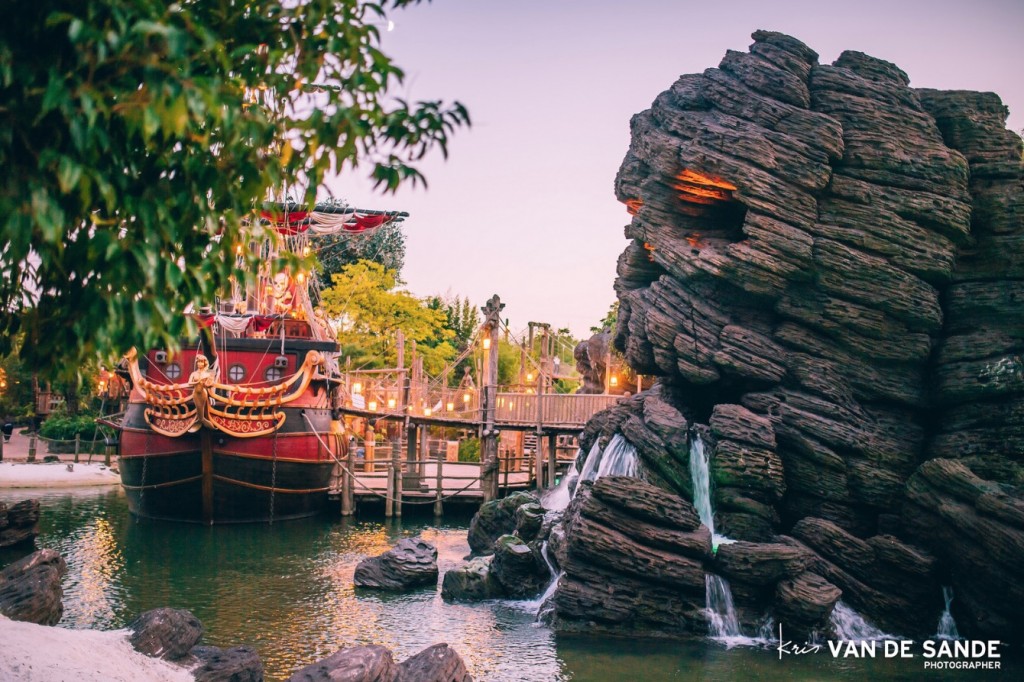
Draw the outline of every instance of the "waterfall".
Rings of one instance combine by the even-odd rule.
[[[539,619],[554,609],[547,603],[553,595],[557,587],[563,571],[557,570],[548,553],[548,543],[545,539],[541,546],[541,554],[553,578],[541,596],[537,599],[523,605],[532,610]]]
[[[602,450],[600,446],[600,439],[595,441],[586,458],[578,479],[579,482],[595,480],[602,456]]]
[[[710,637],[724,642],[730,647],[740,644],[756,644],[760,641],[744,636],[741,632],[728,580],[708,572],[705,577],[706,591],[706,611],[708,619]],[[720,544],[727,544],[735,541],[723,536],[719,536],[714,533],[714,516],[712,503],[709,458],[702,439],[698,433],[692,433],[690,450],[690,470],[693,488],[694,505],[702,523],[712,532],[712,547],[714,552]]]
[[[713,638],[728,641],[743,637],[734,605],[729,584],[724,578],[708,572],[705,577],[706,589],[706,607],[709,623],[709,635]]]
[[[615,434],[608,444],[603,453],[595,480],[604,476],[628,476],[635,477],[637,473],[637,453],[635,447],[619,434]]]
[[[556,487],[544,492],[541,499],[542,506],[547,510],[551,510],[560,511],[566,509],[573,495],[575,483],[579,480],[579,474],[575,471],[575,462],[561,479]]]
[[[951,586],[943,586],[942,591],[945,604],[945,608],[940,618],[937,633],[935,637],[940,639],[955,640],[960,638],[955,621],[951,613],[950,608],[953,597],[953,591]]]
[[[866,621],[861,615],[842,601],[838,601],[835,606],[830,619],[836,635],[841,640],[873,640],[890,639],[891,637]]]
[[[715,552],[720,544],[729,544],[735,541],[723,535],[719,535],[715,533],[713,508],[712,503],[709,458],[704,444],[699,434],[694,433],[691,440],[690,451],[690,470],[693,488],[694,505],[703,524],[712,532],[712,548]]]

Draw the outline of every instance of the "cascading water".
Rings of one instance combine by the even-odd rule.
[[[602,450],[600,446],[600,440],[597,440],[590,449],[579,476],[579,482],[595,480],[597,472],[599,468],[602,457]]]
[[[953,591],[951,586],[942,586],[945,608],[940,618],[936,638],[951,640],[960,639],[956,624],[950,609],[953,598]]]
[[[571,500],[575,485],[579,478],[579,474],[576,472],[574,463],[561,479],[556,487],[549,490],[544,493],[541,499],[541,504],[547,510],[552,511],[560,511],[566,508]]]
[[[748,642],[741,632],[728,581],[718,575],[706,573],[706,608],[709,624],[709,634],[712,638],[724,641],[730,646]],[[695,433],[691,437],[690,456],[690,470],[693,487],[694,503],[701,521],[712,532],[712,542],[713,552],[720,544],[732,542],[728,537],[714,535],[714,517],[712,504],[709,459],[704,443],[699,434]]]
[[[524,608],[534,613],[539,620],[554,608],[548,602],[553,595],[556,589],[563,572],[557,569],[551,560],[548,551],[548,542],[544,541],[541,546],[541,554],[551,574],[552,579],[542,595],[536,599],[523,604]]]
[[[604,451],[594,481],[604,476],[628,476],[635,477],[637,473],[637,453],[635,447],[621,435],[616,434],[610,441]]]
[[[875,640],[890,639],[891,637],[866,621],[861,615],[842,601],[838,601],[835,606],[830,619],[837,638],[841,640]]]

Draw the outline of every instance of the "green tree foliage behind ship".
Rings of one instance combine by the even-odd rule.
[[[164,3],[152,0],[15,0],[4,4],[6,21],[0,23],[0,352],[8,351],[14,333],[25,332],[20,357],[34,370],[71,373],[89,356],[121,352],[131,345],[172,347],[190,324],[178,313],[189,303],[208,303],[235,278],[248,278],[256,263],[237,269],[229,251],[242,240],[243,221],[273,188],[289,187],[303,203],[311,204],[327,172],[348,173],[361,162],[384,190],[424,180],[415,166],[431,148],[445,153],[450,133],[470,121],[463,106],[432,101],[409,103],[388,95],[404,74],[379,47],[379,28],[388,11],[420,0],[267,0]],[[330,85],[311,92],[312,83]]]

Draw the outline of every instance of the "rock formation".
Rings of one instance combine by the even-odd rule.
[[[226,649],[210,646],[194,646],[190,653],[199,661],[199,665],[192,670],[196,682],[264,682],[263,663],[254,649],[247,646],[239,646]]]
[[[0,614],[11,619],[45,625],[56,625],[63,614],[63,602],[62,578],[67,571],[66,563],[59,553],[49,549],[44,549],[35,552],[9,565],[0,572]]]
[[[393,591],[399,591],[427,585],[435,586],[438,578],[437,551],[435,547],[419,538],[403,538],[391,549],[376,557],[369,557],[360,562],[356,568],[354,578],[355,585],[359,587]]]
[[[804,43],[783,34],[756,31],[749,52],[728,51],[718,68],[683,76],[631,122],[632,140],[614,186],[632,216],[615,286],[620,305],[614,344],[637,373],[659,376],[661,385],[596,416],[587,426],[583,446],[619,433],[637,448],[644,477],[661,492],[646,491],[647,499],[694,498],[688,460],[697,435],[709,451],[716,532],[741,541],[711,556],[688,545],[656,546],[653,538],[699,533],[681,521],[667,529],[596,494],[602,481],[570,506],[566,517],[567,574],[557,592],[558,622],[568,629],[596,620],[626,631],[640,626],[669,631],[702,630],[703,570],[729,577],[742,622],[749,628],[768,611],[804,632],[822,627],[839,596],[882,627],[909,636],[932,635],[943,604],[940,584],[954,586],[953,613],[964,636],[1019,641],[1024,628],[1024,593],[1012,585],[1024,557],[1024,179],[1021,138],[1004,128],[1007,111],[995,94],[912,89],[907,75],[891,63],[849,50],[828,66]]]
[[[31,542],[38,534],[37,526],[40,516],[40,505],[38,500],[27,500],[8,506],[0,501],[0,548],[9,547]]]
[[[199,642],[203,633],[203,625],[190,611],[170,608],[158,608],[144,612],[128,625],[130,632],[129,641],[136,650],[149,656],[173,661],[184,659]]]
[[[289,682],[473,682],[459,654],[443,642],[429,647],[399,664],[395,663],[391,652],[383,646],[371,645],[343,648],[324,659],[299,670],[290,677]]]
[[[517,523],[516,512],[519,507],[528,504],[539,505],[539,499],[532,493],[520,491],[504,498],[485,503],[472,518],[468,534],[468,540],[471,550],[476,554],[492,554],[494,550],[494,542],[500,537],[514,531]]]

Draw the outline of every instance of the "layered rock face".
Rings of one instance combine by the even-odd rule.
[[[748,53],[728,52],[718,68],[682,77],[631,122],[632,143],[616,179],[616,193],[632,215],[618,269],[619,324],[613,341],[637,373],[661,376],[661,386],[595,418],[584,441],[619,432],[636,446],[649,479],[667,493],[693,499],[688,465],[692,436],[699,433],[710,452],[716,531],[745,542],[704,563],[706,568],[730,577],[741,608],[776,610],[811,630],[841,597],[884,627],[908,635],[931,635],[943,605],[940,585],[951,585],[959,596],[952,607],[963,635],[1007,638],[1024,631],[1024,595],[1002,587],[1024,561],[1024,491],[1024,195],[1020,138],[1004,128],[1006,109],[993,94],[914,90],[899,67],[858,52],[845,52],[831,65],[818,64],[815,52],[793,37],[758,30]]]

